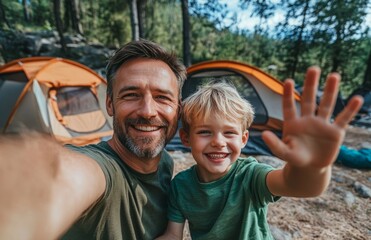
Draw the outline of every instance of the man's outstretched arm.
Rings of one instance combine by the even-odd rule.
[[[105,178],[101,169],[95,161],[87,157],[64,148],[49,137],[34,133],[19,135],[0,135],[0,239],[56,239],[68,229],[81,215],[87,209],[97,201],[105,190]]]

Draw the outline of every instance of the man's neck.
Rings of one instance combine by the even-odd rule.
[[[127,150],[115,136],[113,136],[113,138],[108,141],[108,143],[113,150],[118,154],[121,160],[131,168],[136,171],[143,174],[148,174],[157,171],[158,166],[161,156],[161,154],[157,157],[149,159],[142,159]]]

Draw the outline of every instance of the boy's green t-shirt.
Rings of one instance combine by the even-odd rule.
[[[266,176],[269,171],[274,170],[271,166],[259,163],[253,158],[240,158],[233,164],[227,175],[215,181],[208,183],[201,183],[198,179],[196,171],[196,165],[176,175],[171,184],[168,217],[170,221],[182,223],[187,219],[189,224],[192,239],[212,240],[223,239],[273,239],[266,219],[268,203],[278,200],[278,197],[273,196],[269,191],[266,185]]]
[[[96,145],[90,145],[83,147],[68,146],[68,148],[88,156],[96,160],[102,169],[106,179],[106,189],[103,197],[78,220],[61,239],[74,239],[78,240],[93,239],[122,240],[124,239],[151,240],[160,235],[165,231],[167,224],[167,218],[166,218],[168,194],[173,171],[173,162],[169,154],[163,150],[159,167],[157,172],[150,174],[141,174],[133,170],[126,165],[111,148],[106,142],[102,142]]]

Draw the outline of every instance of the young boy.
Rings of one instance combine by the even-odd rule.
[[[179,133],[184,145],[191,147],[192,154],[197,164],[175,176],[172,182],[170,195],[168,215],[169,223],[166,233],[158,239],[182,239],[184,223],[188,219],[192,239],[273,239],[266,218],[268,203],[276,201],[280,196],[303,197],[314,197],[322,193],[328,186],[331,175],[331,166],[337,155],[339,147],[344,137],[346,125],[354,116],[362,104],[362,98],[355,97],[333,123],[329,122],[338,88],[339,74],[329,74],[323,98],[315,115],[315,94],[320,73],[319,68],[313,67],[308,70],[301,102],[301,116],[297,116],[293,96],[293,80],[285,81],[283,102],[284,116],[284,125],[282,142],[271,132],[263,132],[263,138],[274,154],[287,162],[284,168],[276,170],[268,165],[259,163],[253,158],[239,158],[240,152],[247,142],[249,134],[247,130],[252,122],[254,113],[250,104],[239,96],[238,92],[230,85],[223,83],[205,86],[183,101],[182,128]]]

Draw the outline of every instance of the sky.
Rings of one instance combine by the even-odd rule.
[[[251,8],[246,10],[243,10],[239,9],[238,4],[239,0],[220,0],[221,3],[225,3],[228,7],[231,12],[237,13],[238,23],[238,25],[237,25],[239,29],[247,29],[251,31],[253,31],[254,26],[258,24],[260,18],[256,17],[250,17],[251,13]],[[272,27],[276,25],[278,23],[284,20],[284,12],[281,10],[277,10],[277,11],[274,15],[274,16],[269,19],[267,24]],[[370,27],[371,29],[371,9],[369,9],[368,14],[366,18],[366,26]],[[272,2],[279,2],[279,0],[272,0]]]

